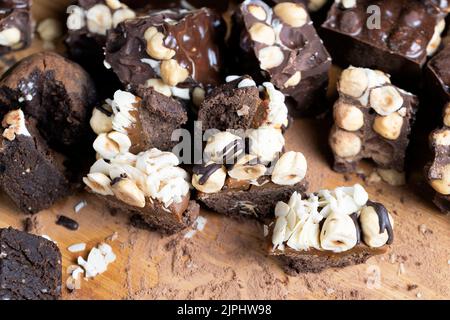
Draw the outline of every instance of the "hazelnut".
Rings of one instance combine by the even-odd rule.
[[[356,0],[342,0],[342,6],[347,9],[353,8],[357,6]]]
[[[114,131],[107,134],[102,132],[95,140],[93,144],[94,150],[99,154],[105,159],[111,159],[121,153],[127,153],[131,145],[131,142],[128,136],[124,134],[119,132]]]
[[[450,144],[450,129],[445,129],[443,130],[439,130],[433,133],[433,139],[435,144],[439,146],[449,146]]]
[[[61,37],[63,33],[61,24],[58,20],[51,18],[47,18],[39,23],[37,30],[39,34],[41,39],[45,41],[53,41]]]
[[[271,179],[275,184],[282,185],[294,185],[299,182],[303,180],[306,175],[307,169],[307,162],[303,154],[300,152],[289,151],[289,152],[284,153],[276,163],[273,170]]]
[[[127,204],[131,206],[138,207],[142,208],[145,207],[145,196],[143,192],[139,189],[135,182],[128,178],[118,178],[120,179],[111,186],[113,192],[116,198]]]
[[[226,131],[222,131],[224,132],[219,132],[213,135],[208,138],[207,143],[204,149],[204,158],[208,161],[212,161],[215,163],[222,164],[226,160],[233,160],[237,158],[244,150],[238,146],[243,146],[243,142],[241,137]],[[235,149],[230,147],[234,145],[239,147]]]
[[[300,71],[296,71],[283,85],[285,88],[295,86],[299,84],[301,80],[301,73]]]
[[[335,154],[339,157],[344,158],[348,158],[356,156],[361,151],[362,143],[360,138],[356,134],[349,132],[336,128],[334,128],[330,136],[329,142],[332,149]]]
[[[155,79],[150,79],[146,81],[145,86],[147,87],[151,87],[156,91],[168,97],[172,97],[172,93],[171,88],[160,79],[153,78]]]
[[[247,9],[255,18],[262,21],[266,20],[267,16],[266,11],[260,6],[253,4],[252,4],[248,6]]]
[[[260,62],[260,68],[264,70],[268,70],[279,66],[283,63],[284,59],[284,55],[280,47],[276,46],[269,46],[260,50],[258,54],[258,58]]]
[[[105,0],[106,5],[110,7],[111,9],[116,10],[122,7],[122,3],[118,0]]]
[[[126,20],[135,18],[136,16],[135,12],[133,10],[126,8],[122,9],[120,9],[114,12],[112,18],[113,27],[117,27],[118,24]]]
[[[215,193],[220,191],[223,187],[225,183],[226,176],[226,172],[223,166],[217,170],[212,174],[210,175],[208,179],[204,184],[200,184],[199,181],[202,175],[193,174],[192,178],[192,185],[198,190],[205,193]],[[210,162],[205,165],[213,164]]]
[[[16,135],[22,135],[31,136],[27,128],[26,129],[25,116],[21,109],[16,109],[18,110],[13,110],[7,113],[4,117],[2,121],[2,125],[5,129],[2,134],[2,136],[11,141],[15,139]]]
[[[83,177],[83,181],[92,191],[92,192],[100,194],[105,196],[110,195],[114,195],[114,193],[113,193],[110,185],[111,181],[109,177],[102,173],[96,172],[95,173],[91,173],[87,174],[87,177]]]
[[[173,49],[166,48],[163,43],[164,35],[160,32],[155,33],[149,38],[149,34],[153,33],[153,29],[149,30],[147,29],[144,35],[147,41],[147,46],[146,50],[149,56],[155,59],[163,60],[167,60],[172,58],[176,53]]]
[[[70,5],[67,9],[67,13],[70,13],[67,19],[66,24],[67,28],[70,30],[78,30],[84,28],[86,24],[85,19],[85,14],[84,10],[80,7],[75,5]]]
[[[112,26],[112,17],[110,9],[105,5],[101,4],[97,4],[92,7],[86,12],[87,24],[88,30],[93,33],[104,35],[106,35],[107,30],[109,30]]]
[[[308,19],[308,15],[305,9],[300,5],[296,3],[287,2],[283,2],[276,5],[273,9],[274,13],[280,18],[282,22],[287,24],[292,27],[301,27],[307,23]]]
[[[90,125],[93,131],[98,135],[102,133],[107,133],[111,131],[112,131],[112,117],[107,115],[103,112],[97,108],[94,108],[93,111],[92,116],[90,120]]]
[[[384,169],[378,168],[377,171],[379,175],[382,179],[384,181],[390,185],[395,186],[401,186],[405,184],[406,183],[405,179],[405,175],[404,172],[400,172],[396,170],[392,169]]]
[[[342,72],[338,85],[339,91],[346,95],[350,96],[354,98],[358,98],[362,96],[367,89],[369,85],[369,79],[366,73],[365,69],[361,68],[349,67]]]
[[[450,127],[450,103],[448,103],[445,108],[444,111],[444,125]]]
[[[254,41],[265,44],[270,46],[274,44],[275,42],[275,33],[273,29],[269,26],[263,23],[259,22],[257,22],[248,30],[251,38]]]
[[[166,60],[161,63],[161,76],[164,82],[170,86],[175,86],[180,83],[185,81],[189,75],[188,70],[180,65],[176,60],[172,59],[170,60]]]
[[[376,88],[371,90],[369,99],[371,107],[380,115],[385,116],[389,115],[398,110],[402,107],[404,102],[403,98],[399,92],[395,87],[390,85]]]
[[[321,9],[325,4],[328,0],[310,0],[308,4],[308,7],[309,11],[314,12],[315,12]]]
[[[361,211],[359,219],[361,226],[363,238],[365,244],[372,248],[377,248],[381,247],[386,244],[389,238],[387,230],[380,234],[380,224],[378,215],[375,210],[372,206],[365,206]],[[394,222],[392,217],[388,212],[390,223],[393,229]]]
[[[1,31],[0,34],[0,45],[10,47],[15,45],[19,43],[21,38],[21,33],[19,29],[15,27],[11,27],[13,28],[8,28]]]
[[[285,144],[285,140],[281,130],[271,127],[267,126],[263,126],[256,129],[251,129],[247,131],[247,136],[249,140],[249,153],[258,157],[258,159],[265,163],[273,161],[282,151]]]
[[[364,115],[360,109],[352,105],[339,101],[338,101],[334,108],[334,120],[337,126],[348,131],[356,131],[362,128],[364,124]]]
[[[111,164],[107,162],[104,159],[100,158],[102,159],[97,159],[95,163],[91,166],[89,173],[102,173],[108,176],[111,168]]]
[[[152,26],[146,29],[143,36],[147,43],[148,42],[149,42],[156,33],[158,33],[158,29],[157,28]]]
[[[262,176],[266,173],[267,169],[264,165],[260,164],[256,162],[257,157],[253,155],[245,155],[240,158],[234,166],[228,173],[229,176],[237,180],[245,180],[249,181],[256,180]]]
[[[206,94],[204,89],[200,87],[196,87],[193,89],[192,98],[193,102],[196,107],[200,107],[200,106],[204,100]]]
[[[394,140],[398,139],[401,133],[403,125],[403,118],[397,113],[393,113],[387,116],[377,116],[374,121],[373,126],[373,130],[383,137],[389,140]]]
[[[355,224],[350,216],[345,214],[340,214],[333,212],[326,218],[322,228],[320,235],[320,244],[323,249],[331,251],[336,253],[343,252],[349,250],[354,247],[357,243],[357,233]]]
[[[432,180],[430,183],[434,190],[440,194],[445,195],[450,195],[450,164],[446,164],[448,165],[443,166],[441,170],[441,179]]]

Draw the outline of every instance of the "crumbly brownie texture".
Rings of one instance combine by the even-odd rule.
[[[182,9],[176,10],[153,11],[147,16],[125,21],[108,34],[106,46],[106,62],[125,85],[129,85],[133,88],[140,86],[152,87],[159,92],[168,96],[175,96],[189,101],[191,88],[198,87],[206,88],[220,83],[222,63],[219,52],[224,36],[223,24],[220,16],[209,9],[204,8],[199,10],[187,11]]]
[[[429,167],[427,176],[429,183],[436,193],[434,200],[435,204],[440,208],[440,210],[446,213],[450,213],[450,103],[447,103],[444,109],[444,126],[440,129],[433,131],[430,136],[430,145],[434,155],[433,160]]]
[[[89,131],[89,116],[96,99],[96,93],[94,84],[88,74],[78,65],[55,53],[47,52],[35,54],[24,59],[8,71],[0,81],[0,112],[2,116],[11,109],[21,108],[25,114],[36,120],[39,131],[51,147],[66,151],[73,150],[79,145],[86,141],[86,135]]]
[[[216,212],[236,216],[251,216],[264,220],[271,216],[275,203],[281,199],[289,198],[292,193],[296,191],[302,193],[306,191],[308,185],[305,179],[307,168],[307,161],[301,152],[287,152],[282,154],[284,145],[284,139],[280,129],[265,126],[257,129],[247,130],[245,138],[236,135],[226,131],[217,133],[209,138],[204,150],[204,164],[194,166],[193,170],[192,183],[197,191],[197,199]]]
[[[67,171],[63,164],[65,157],[51,150],[36,128],[36,122],[31,119],[26,121],[23,111],[19,109],[8,112],[3,119],[0,140],[0,185],[6,194],[10,197],[20,210],[26,213],[36,213],[51,206],[58,200],[68,195],[71,189]]]
[[[272,83],[266,82],[258,88],[256,84],[250,76],[227,76],[226,83],[213,89],[203,102],[200,107],[198,115],[198,120],[202,122],[203,129],[215,129],[223,131],[230,129],[236,130],[240,129],[245,130],[258,128],[263,125],[268,125],[279,129],[288,127],[288,110],[285,104],[285,97],[281,92],[275,89]]]
[[[421,74],[421,69],[429,56],[433,55],[441,43],[441,35],[445,27],[445,13],[430,0],[411,1],[407,0],[388,0],[382,1],[358,0],[356,1],[336,1],[329,12],[327,21],[322,25],[324,42],[335,62],[345,67],[352,65],[381,70],[392,75],[395,81],[408,88],[417,88]],[[367,11],[369,6],[376,4],[381,11],[379,19],[380,27],[376,26],[376,17],[368,15]]]
[[[0,229],[0,300],[53,300],[61,298],[61,287],[62,275],[61,254],[55,243],[44,238],[9,228],[5,229]]]
[[[392,85],[388,75],[381,72],[363,68],[351,67],[344,70],[338,83],[339,98],[334,106],[334,125],[330,134],[329,142],[334,155],[334,170],[341,172],[354,172],[359,161],[364,158],[372,159],[379,168],[379,173],[386,182],[393,184],[401,184],[405,181],[403,175],[405,154],[418,102],[415,96]]]
[[[20,50],[29,46],[31,42],[33,33],[32,29],[31,6],[31,0],[3,0],[0,4],[0,55],[7,53],[14,50]]]
[[[298,110],[303,113],[319,113],[318,105],[314,105],[318,98],[325,96],[325,90],[328,80],[328,71],[331,65],[331,59],[316,32],[306,10],[302,4],[289,2],[285,2],[278,4],[272,8],[262,1],[254,0],[246,0],[234,16],[234,30],[230,39],[235,46],[235,54],[240,70],[248,73],[259,82],[269,80],[286,95],[294,100]]]
[[[157,148],[161,150],[170,150],[177,142],[171,140],[172,133],[177,129],[187,122],[187,112],[179,101],[163,95],[148,87],[143,93],[142,99],[128,92],[119,90],[115,92],[113,100],[107,99],[104,105],[94,109],[90,122],[92,128],[97,135],[104,138],[112,130],[125,134],[129,137],[131,144],[130,151],[135,154],[153,148]],[[105,157],[109,157],[105,153],[109,150],[98,151]]]
[[[309,272],[318,273],[327,268],[341,267],[363,263],[370,257],[387,251],[386,245],[393,243],[393,220],[387,209],[381,204],[370,201],[366,192],[363,187],[358,184],[352,187],[341,187],[334,190],[322,190],[304,199],[295,192],[287,203],[279,201],[275,208],[275,221],[271,224],[270,239],[270,254],[279,257],[286,272],[292,275]]]

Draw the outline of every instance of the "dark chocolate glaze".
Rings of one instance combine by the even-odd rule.
[[[206,182],[213,173],[218,170],[222,167],[222,166],[223,165],[212,163],[208,165],[203,164],[201,165],[194,165],[193,169],[192,169],[194,174],[201,175],[201,177],[198,182],[201,185],[205,184]]]
[[[373,202],[369,200],[366,205],[373,207],[378,216],[380,233],[381,234],[387,231],[388,235],[388,239],[387,244],[392,244],[394,239],[393,229],[391,224],[390,222],[389,215],[387,210],[383,205],[379,203]]]
[[[56,223],[56,224],[64,227],[67,229],[74,231],[78,229],[79,227],[79,226],[78,222],[68,217],[63,215],[59,215],[57,220]]]
[[[350,215],[350,217],[353,221],[355,225],[356,232],[357,238],[357,244],[361,243],[361,228],[358,220],[358,216],[357,213],[354,213]]]

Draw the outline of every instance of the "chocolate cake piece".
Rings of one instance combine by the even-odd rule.
[[[219,132],[209,138],[204,149],[204,164],[194,166],[193,170],[192,183],[197,192],[197,199],[216,212],[236,217],[243,216],[252,217],[263,220],[271,217],[276,202],[290,197],[293,192],[305,193],[308,185],[305,179],[307,168],[306,160],[302,153],[292,151],[283,153],[284,139],[280,130],[272,127],[263,126],[256,129],[248,129],[244,138],[227,131]]]
[[[68,195],[71,190],[67,171],[63,164],[65,157],[51,150],[36,128],[36,122],[31,119],[26,120],[23,111],[19,109],[8,112],[3,119],[0,140],[0,186],[13,201],[20,210],[26,213],[36,213],[51,206],[58,200]]]
[[[55,243],[42,237],[30,234],[10,228],[0,229],[0,300],[58,300],[61,296],[62,268],[61,255],[60,251]]]
[[[0,55],[2,55],[12,51],[21,50],[28,47],[31,43],[33,32],[32,28],[31,7],[31,0],[4,0],[0,2]]]
[[[275,208],[275,219],[270,225],[268,241],[269,254],[279,259],[285,272],[293,276],[305,273],[318,273],[329,268],[341,268],[352,265],[365,263],[369,257],[387,252],[388,246],[393,243],[394,236],[393,232],[394,222],[387,209],[381,204],[370,201],[368,195],[362,186],[358,185],[351,187],[341,187],[334,190],[322,190],[305,198],[294,192],[288,202],[278,202]]]
[[[128,92],[119,90],[115,92],[113,100],[107,99],[105,104],[94,109],[90,122],[92,128],[97,135],[104,135],[108,133],[113,129],[128,136],[131,141],[131,146],[130,151],[133,153],[138,153],[154,147],[163,150],[169,150],[179,141],[172,141],[171,139],[173,132],[187,122],[187,112],[179,101],[159,93],[151,88],[147,88],[143,93],[142,99]]]
[[[338,84],[339,97],[334,106],[334,125],[330,134],[329,141],[334,157],[334,170],[340,172],[354,172],[358,163],[361,159],[372,159],[378,167],[378,172],[383,179],[390,184],[397,185],[404,183],[404,162],[406,150],[409,142],[409,136],[418,104],[417,97],[392,85],[389,76],[381,71],[362,68],[351,67],[343,71]]]
[[[201,105],[198,114],[198,121],[202,122],[203,130],[212,129],[223,131],[230,129],[239,130],[255,129],[265,124],[284,129],[288,126],[288,110],[285,104],[285,97],[280,91],[276,90],[270,82],[265,82],[258,88],[255,82],[248,76],[227,76],[226,83],[213,89],[207,96]]]
[[[194,11],[176,10],[153,11],[147,16],[125,21],[109,32],[106,45],[106,62],[113,70],[124,85],[128,86],[133,90],[140,86],[151,87],[164,94],[172,95],[185,100],[190,100],[190,91],[195,87],[200,87],[205,90],[220,83],[222,67],[222,60],[219,50],[222,46],[224,37],[224,26],[220,16],[210,9],[203,8]]]
[[[441,35],[445,27],[445,12],[431,0],[386,0],[380,1],[359,0],[355,1],[336,1],[329,12],[327,21],[322,25],[324,42],[333,57],[334,62],[344,67],[351,65],[381,70],[392,75],[394,81],[411,90],[417,89],[420,83],[421,69],[424,65],[428,56],[432,56],[438,48],[441,42]]]
[[[425,79],[426,77],[425,85],[427,90],[428,96],[432,104],[439,106],[443,105],[450,101],[450,45],[447,45],[429,61],[425,70]],[[441,112],[440,108],[435,108],[439,113]],[[433,112],[433,109],[428,111]],[[439,116],[435,118],[440,118]],[[436,115],[438,114],[432,113]]]
[[[96,101],[96,92],[94,84],[88,74],[78,65],[55,53],[49,52],[42,52],[30,56],[22,60],[8,71],[0,81],[0,117],[12,109],[21,108],[24,113],[36,120],[39,131],[50,147],[69,152],[86,143],[91,109]]]
[[[430,135],[430,145],[433,155],[432,163],[427,168],[427,180],[435,192],[434,202],[443,213],[450,213],[450,102],[445,105],[443,119],[444,125],[443,127],[434,131]]]
[[[328,79],[328,71],[331,65],[331,59],[316,32],[304,6],[299,3],[285,2],[277,4],[272,8],[262,1],[254,0],[246,0],[239,8],[233,17],[234,27],[230,40],[230,44],[234,48],[237,70],[251,75],[257,82],[270,81],[287,96],[294,101],[299,113],[306,114],[318,113],[323,110],[317,100],[324,97]]]

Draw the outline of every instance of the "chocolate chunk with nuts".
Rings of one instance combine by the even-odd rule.
[[[23,49],[31,45],[32,35],[31,0],[5,0],[0,2],[0,55],[13,51]]]
[[[220,17],[210,9],[203,8],[195,11],[175,10],[153,11],[147,16],[125,21],[109,33],[106,45],[106,61],[124,84],[129,85],[134,88],[139,86],[152,87],[157,91],[168,96],[174,96],[186,100],[190,100],[190,90],[198,86],[205,89],[220,82],[222,65],[221,56],[218,49],[221,48],[224,36],[223,23]]]
[[[278,257],[286,273],[293,275],[304,273],[318,273],[328,268],[341,268],[351,265],[363,263],[372,256],[385,253],[388,245],[392,243],[394,222],[387,209],[381,204],[371,202],[367,193],[362,186],[357,184],[351,187],[341,187],[334,190],[322,190],[305,198],[295,192],[288,201],[278,202],[274,210],[275,218],[270,228],[268,240],[269,254]]]
[[[334,155],[334,170],[341,172],[352,172],[356,170],[357,163],[364,158],[372,159],[377,165],[380,176],[389,183],[397,185],[405,182],[403,177],[405,153],[408,145],[411,128],[417,108],[418,101],[415,96],[392,85],[389,76],[382,72],[369,69],[351,67],[344,70],[338,83],[339,98],[334,105],[334,125],[330,133],[329,142]]]
[[[445,27],[445,13],[433,1],[427,0],[416,1],[402,0],[390,0],[374,2],[370,0],[357,0],[355,1],[336,1],[329,12],[327,21],[322,25],[325,45],[332,55],[335,62],[345,67],[352,65],[381,70],[392,75],[395,82],[410,90],[419,88],[421,69],[429,56],[433,55],[438,48],[441,41],[441,34]]]
[[[235,45],[235,58],[240,69],[254,77],[259,82],[267,80],[273,83],[276,88],[294,100],[299,111],[303,113],[316,113],[320,111],[315,103],[319,97],[323,98],[328,79],[328,71],[331,65],[331,59],[316,32],[305,8],[302,4],[290,2],[283,2],[276,5],[272,8],[262,1],[254,0],[249,0],[244,2],[234,16],[234,28],[231,38],[231,45]]]

